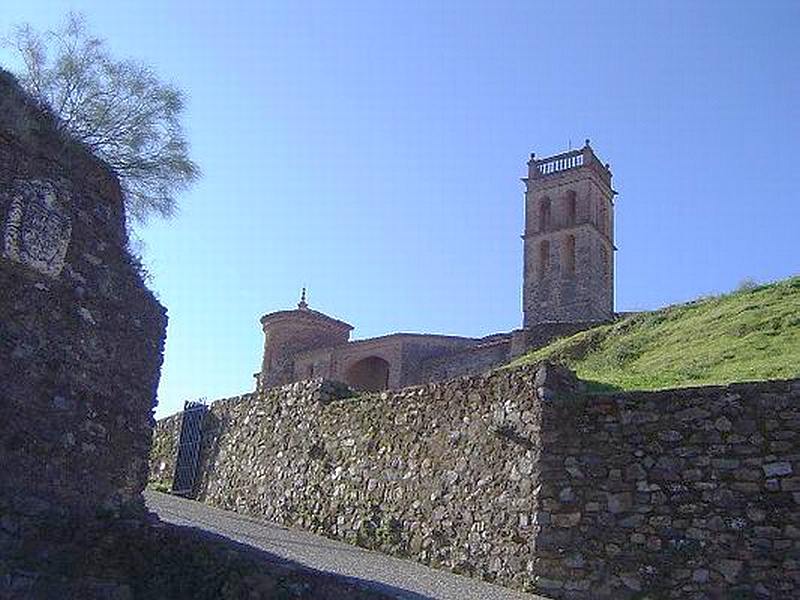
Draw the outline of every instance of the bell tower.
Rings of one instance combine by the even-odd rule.
[[[612,175],[608,164],[601,164],[587,139],[583,148],[541,159],[532,154],[528,163],[528,176],[522,180],[526,184],[525,199],[524,265],[523,297],[524,329],[543,323],[578,323],[610,320],[613,316],[614,265],[614,191],[611,184]]]

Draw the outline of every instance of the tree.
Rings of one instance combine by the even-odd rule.
[[[21,84],[41,106],[53,113],[58,127],[72,138],[82,143],[114,170],[121,182],[128,214],[141,223],[154,213],[162,217],[172,217],[176,208],[175,194],[186,188],[199,177],[199,167],[188,157],[188,146],[181,123],[186,100],[183,92],[172,85],[160,81],[151,68],[133,60],[115,60],[109,53],[103,41],[90,35],[82,16],[70,12],[64,25],[57,30],[41,33],[26,25],[16,27],[9,42],[20,58],[23,67],[17,74]]]

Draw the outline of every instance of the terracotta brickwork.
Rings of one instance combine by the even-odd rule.
[[[261,322],[265,338],[264,351],[259,386],[264,387],[271,387],[288,383],[297,379],[295,372],[295,358],[306,352],[333,347],[347,343],[352,326],[316,311],[308,309],[306,305],[293,310],[275,312],[262,317]],[[305,372],[298,376],[304,378]]]

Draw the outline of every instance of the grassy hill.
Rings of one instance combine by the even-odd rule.
[[[624,318],[614,324],[598,327],[558,341],[519,358],[508,367],[548,359],[566,363],[596,390],[629,389],[657,389],[758,380],[800,377],[800,276],[787,280]]]

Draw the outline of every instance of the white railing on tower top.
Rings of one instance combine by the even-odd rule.
[[[558,157],[551,159],[545,159],[536,164],[539,174],[545,175],[578,167],[583,166],[584,162],[584,154],[580,152],[575,154],[566,156]]]

